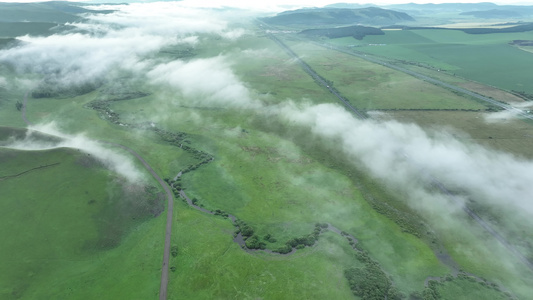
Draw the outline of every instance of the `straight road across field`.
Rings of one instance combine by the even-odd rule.
[[[360,52],[347,50],[328,44],[323,44],[315,42],[314,44],[353,56],[360,58],[373,63],[379,64],[394,70],[401,72],[430,83],[467,95],[507,110],[521,117],[533,120],[533,115],[507,104],[484,96],[471,91],[445,82],[396,65],[385,62]]]

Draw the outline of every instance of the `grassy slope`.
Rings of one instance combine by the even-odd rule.
[[[151,243],[139,244],[125,243],[107,252],[99,240],[104,236],[109,237],[109,229],[117,224],[115,215],[111,215],[115,201],[120,201],[121,188],[110,173],[98,166],[88,167],[82,166],[79,162],[85,159],[86,155],[75,150],[67,149],[58,149],[42,151],[24,151],[4,149],[0,148],[1,176],[16,174],[35,167],[59,162],[61,164],[30,172],[15,178],[11,178],[0,181],[2,192],[0,204],[2,213],[1,220],[3,228],[11,229],[2,233],[3,245],[0,249],[2,258],[2,274],[0,278],[3,287],[0,292],[2,299],[65,298],[87,298],[86,282],[76,282],[81,278],[94,278],[93,288],[101,285],[100,280],[105,276],[117,276],[124,267],[144,263],[151,267],[148,274],[134,273],[130,277],[131,281],[119,283],[114,287],[117,291],[128,290],[134,295],[157,292],[159,268],[156,258],[160,254],[151,251],[161,252],[162,240],[158,239]],[[135,261],[110,258],[130,254],[142,260]],[[112,235],[120,243],[120,234]],[[160,223],[157,219],[147,223],[156,224]],[[101,286],[100,294],[105,295]]]
[[[107,121],[99,117],[97,112],[83,106],[97,98],[100,92],[96,91],[88,94],[68,99],[45,98],[28,100],[28,118],[37,124],[54,122],[56,120],[61,120],[58,124],[61,129],[73,134],[84,133],[90,138],[107,140],[126,145],[136,151],[163,177],[174,177],[182,167],[187,165],[191,159],[189,155],[183,151],[162,141],[155,133],[142,130],[129,129],[122,126],[111,124]],[[132,107],[142,116],[135,118],[126,118],[125,121],[136,123],[143,121],[157,121],[157,117],[151,118],[158,113],[154,113],[150,118],[142,118],[143,110],[151,110],[144,107],[151,98],[141,98],[137,99],[121,101],[117,103]],[[164,107],[153,108],[159,113],[163,112]],[[139,170],[144,168],[135,160]],[[61,118],[59,116],[69,116]],[[127,156],[131,155],[124,152]]]
[[[49,276],[35,283],[28,293],[28,299],[44,298],[53,299],[157,299],[159,292],[161,261],[163,250],[164,235],[163,231],[165,219],[161,217],[140,225],[124,239],[119,247],[107,251],[101,254],[93,256],[86,260],[75,261],[67,260],[54,262],[60,266]]]

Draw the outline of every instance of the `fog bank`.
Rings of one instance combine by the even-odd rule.
[[[64,133],[57,127],[55,123],[41,124],[30,127],[24,139],[20,140],[15,140],[3,147],[22,150],[40,150],[60,148],[68,148],[79,149],[89,154],[103,163],[107,167],[121,175],[132,183],[145,179],[145,176],[135,166],[130,157],[105,147],[100,143],[87,137],[83,134],[78,134],[74,135]],[[43,133],[62,138],[61,142],[47,142],[40,139],[35,139],[32,135],[34,130]]]

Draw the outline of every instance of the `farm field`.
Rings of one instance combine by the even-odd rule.
[[[452,134],[456,134],[463,140],[484,145],[490,148],[509,153],[529,159],[533,158],[530,150],[533,134],[532,129],[529,123],[513,119],[509,116],[503,114],[499,117],[491,118],[490,114],[474,112],[450,112],[440,111],[419,113],[414,111],[397,111],[395,112],[388,112],[376,117],[380,119],[386,119],[390,118],[404,122],[412,122],[426,128],[435,130],[440,128],[447,127]]]
[[[532,78],[527,66],[533,64],[533,55],[508,44],[514,40],[532,40],[533,36],[532,32],[516,33],[469,34],[456,30],[424,29],[422,30],[386,30],[383,36],[368,36],[360,41],[350,38],[343,38],[329,41],[337,45],[354,45],[353,49],[362,52],[394,59],[427,64],[446,72],[506,90],[522,91],[531,94],[533,90],[529,83]]]
[[[268,31],[244,12],[238,21],[221,10],[190,8],[178,2],[95,6],[104,13],[58,14],[66,20],[78,20],[64,34],[25,38],[28,44],[0,49],[0,228],[11,228],[2,232],[0,290],[1,299],[429,299],[527,299],[533,281],[527,261],[532,255],[528,204],[517,200],[528,194],[533,124],[479,100],[369,61],[323,47],[290,33]],[[389,38],[395,54],[367,52],[388,58],[387,62],[423,57],[420,62],[447,72],[410,64],[410,69],[527,109],[527,102],[507,88],[475,77],[481,74],[476,64],[447,53],[444,47],[474,52],[485,46],[495,50],[480,59],[488,60],[505,50],[502,36],[485,36],[473,42],[461,32],[417,30],[367,37],[360,43],[380,43]],[[528,63],[528,53],[509,46],[527,56],[516,57],[516,64]],[[520,71],[515,82],[525,82],[528,72]],[[58,44],[68,63],[54,54]],[[346,46],[351,41],[339,39],[330,42]],[[352,107],[369,118],[357,118]],[[339,95],[347,98],[352,108],[341,102]],[[360,46],[357,50],[386,48]],[[527,33],[508,37],[526,38]],[[486,223],[476,221],[472,212]]]
[[[339,53],[308,43],[299,43],[292,46],[296,52],[304,57],[310,57],[306,60],[319,74],[327,74],[327,78],[332,81],[334,86],[358,108],[363,110],[386,109],[456,109],[477,110],[485,108],[485,105],[454,94],[446,90],[397,71],[353,57],[343,53]],[[416,97],[412,97],[412,93],[416,93]]]

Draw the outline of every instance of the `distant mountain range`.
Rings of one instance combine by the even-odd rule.
[[[533,16],[533,6],[513,5],[500,5],[488,2],[484,2],[482,3],[462,3],[424,4],[417,4],[413,3],[379,6],[382,8],[404,12],[412,16],[425,15],[437,12],[452,12],[464,15],[470,15],[479,18],[516,18]],[[364,4],[366,5],[347,3],[337,3],[326,6],[326,8],[350,8],[352,9],[371,6],[374,7],[378,7],[377,5],[371,4]]]
[[[263,18],[264,22],[274,25],[305,25],[309,26],[332,25],[350,25],[354,24],[377,25],[389,25],[414,21],[414,18],[406,13],[374,7],[359,8],[355,9],[347,8],[327,8],[319,8],[301,9],[283,12],[273,17]]]

